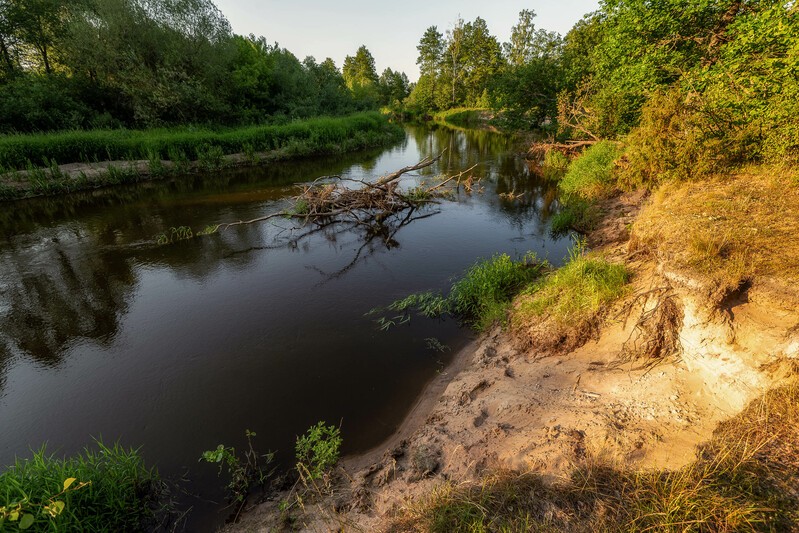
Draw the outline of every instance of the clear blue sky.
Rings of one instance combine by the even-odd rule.
[[[502,42],[508,41],[511,27],[518,21],[518,13],[523,9],[533,9],[537,14],[536,27],[554,31],[564,34],[585,14],[597,9],[599,0],[535,0],[526,2],[509,0],[463,0],[459,1],[407,0],[396,2],[380,2],[372,0],[214,0],[218,7],[227,17],[236,33],[261,35],[293,52],[301,60],[310,54],[320,61],[330,56],[340,68],[346,55],[353,55],[360,45],[365,44],[375,58],[378,74],[387,67],[405,72],[413,82],[418,76],[416,45],[427,27],[434,25],[443,33],[452,26],[459,14],[467,22],[479,16],[486,20],[490,31]]]

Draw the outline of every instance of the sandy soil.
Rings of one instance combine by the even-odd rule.
[[[379,450],[345,461],[333,479],[330,495],[308,498],[303,510],[296,509],[291,530],[316,531],[378,531],[395,511],[421,498],[442,482],[465,482],[479,479],[484,472],[500,468],[540,472],[554,479],[565,477],[579,461],[603,459],[634,467],[679,467],[694,459],[697,445],[707,440],[718,423],[738,413],[750,401],[784,378],[786,362],[799,357],[799,295],[772,280],[745,286],[720,308],[707,309],[692,283],[650,257],[627,253],[627,230],[645,197],[639,195],[617,198],[605,204],[606,220],[588,241],[617,261],[624,261],[635,272],[631,296],[609,315],[597,338],[568,353],[543,353],[517,350],[518,343],[507,333],[497,328],[456,357],[446,376],[429,388],[397,434]],[[651,364],[621,361],[622,348],[636,339],[636,317],[658,305],[660,298],[649,294],[673,297],[682,314],[679,335],[680,353]],[[253,508],[229,531],[272,531],[285,529],[277,511],[277,499]],[[623,321],[622,306],[625,302],[632,318]]]

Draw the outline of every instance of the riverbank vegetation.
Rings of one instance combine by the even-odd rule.
[[[402,128],[388,122],[376,112],[363,112],[344,117],[316,118],[279,125],[256,125],[237,128],[166,128],[150,130],[100,130],[11,135],[0,137],[0,167],[7,169],[0,177],[0,201],[32,196],[55,194],[193,171],[210,171],[229,166],[265,164],[276,161],[314,155],[329,155],[386,145],[401,140],[404,134]]]
[[[140,531],[169,525],[160,521],[169,519],[170,508],[166,496],[165,488],[156,471],[145,466],[142,458],[136,450],[125,449],[118,445],[108,446],[98,442],[95,447],[87,448],[81,453],[66,459],[60,458],[43,448],[37,451],[28,459],[21,459],[0,474],[0,531],[11,531],[29,529],[35,531]]]

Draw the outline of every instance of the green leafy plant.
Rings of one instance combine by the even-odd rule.
[[[230,481],[227,487],[232,500],[243,504],[252,485],[257,484],[264,488],[266,482],[274,471],[268,467],[274,459],[274,452],[269,452],[265,454],[260,454],[255,451],[252,440],[256,433],[246,429],[247,448],[242,455],[237,454],[235,448],[225,446],[221,444],[215,449],[203,452],[200,460],[219,465],[219,476],[225,469],[230,477]]]
[[[328,426],[321,420],[315,425],[310,427],[305,434],[297,438],[295,447],[297,466],[297,470],[301,477],[310,481],[322,478],[337,462],[339,458],[342,441],[339,428],[332,425]]]

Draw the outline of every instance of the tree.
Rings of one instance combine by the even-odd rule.
[[[431,26],[426,30],[417,46],[419,54],[416,62],[420,69],[420,79],[425,78],[424,88],[427,88],[427,92],[422,98],[427,102],[426,107],[433,108],[436,90],[436,83],[442,63],[445,46],[443,36],[438,30],[436,26]]]
[[[373,57],[365,45],[361,45],[354,56],[346,56],[342,70],[344,79],[347,86],[352,92],[356,99],[368,103],[372,103],[376,102],[378,98],[377,85],[379,79],[375,67],[375,62]]]
[[[486,106],[485,96],[490,82],[500,71],[504,65],[499,41],[489,31],[485,20],[479,17],[474,22],[468,23],[463,27],[463,42],[460,46],[461,54],[461,76],[463,80],[464,92],[463,103],[470,106]]]
[[[455,107],[457,100],[457,87],[461,80],[463,67],[463,54],[464,42],[466,38],[464,23],[463,19],[459,17],[455,22],[452,29],[447,31],[447,41],[446,52],[447,58],[445,72],[451,84],[451,106]]]
[[[378,84],[378,88],[380,95],[380,103],[384,105],[391,105],[402,102],[409,94],[409,81],[405,73],[396,72],[387,67],[380,76]]]
[[[535,31],[535,25],[533,20],[536,16],[535,11],[525,9],[520,12],[518,24],[512,27],[510,42],[504,44],[505,53],[509,63],[512,66],[520,66],[530,61],[533,55]]]

